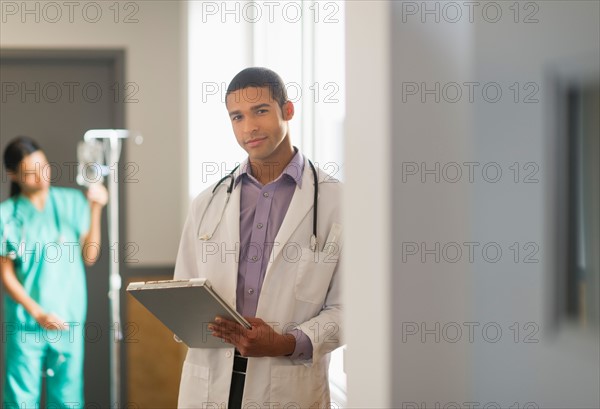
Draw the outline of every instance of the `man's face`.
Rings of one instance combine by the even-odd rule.
[[[289,140],[287,121],[292,118],[294,111],[292,102],[288,102],[282,107],[273,99],[268,87],[248,87],[231,93],[227,96],[226,105],[235,135],[238,143],[248,154],[251,162],[275,162],[280,159],[280,155],[289,144],[281,144],[285,139]]]

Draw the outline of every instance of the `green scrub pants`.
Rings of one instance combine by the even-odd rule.
[[[77,408],[84,409],[83,390],[84,340],[81,331],[55,331],[40,329],[36,331],[26,331],[22,330],[8,331],[5,337],[5,366],[6,364],[2,409],[40,409],[40,399],[43,375],[46,380],[46,408],[50,409]]]

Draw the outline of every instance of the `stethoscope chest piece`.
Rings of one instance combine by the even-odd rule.
[[[310,250],[314,252],[316,252],[317,246],[318,245],[317,238],[315,234],[312,234],[310,238]]]

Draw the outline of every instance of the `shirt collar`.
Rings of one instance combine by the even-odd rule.
[[[305,162],[304,157],[297,147],[294,147],[295,154],[280,176],[270,183],[277,181],[286,175],[290,178],[297,184],[298,188],[302,188],[302,179],[304,168],[304,164]],[[253,179],[249,158],[247,158],[240,165],[240,170],[238,175],[235,180],[235,186],[237,187],[243,176],[252,177]]]

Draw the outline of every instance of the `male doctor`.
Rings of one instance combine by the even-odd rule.
[[[180,408],[281,408],[330,407],[328,379],[329,353],[341,345],[341,281],[339,232],[341,227],[340,203],[341,187],[339,181],[314,166],[292,145],[288,122],[294,116],[294,106],[287,98],[284,82],[276,73],[267,68],[244,69],[233,78],[226,92],[226,106],[237,141],[249,157],[218,187],[210,204],[215,184],[194,199],[182,235],[175,270],[175,279],[207,278],[215,289],[250,322],[251,330],[217,316],[209,326],[212,335],[223,340],[224,348],[189,348],[183,367],[178,404]],[[225,202],[231,179],[233,183],[230,200]],[[316,243],[313,237],[316,202]]]

